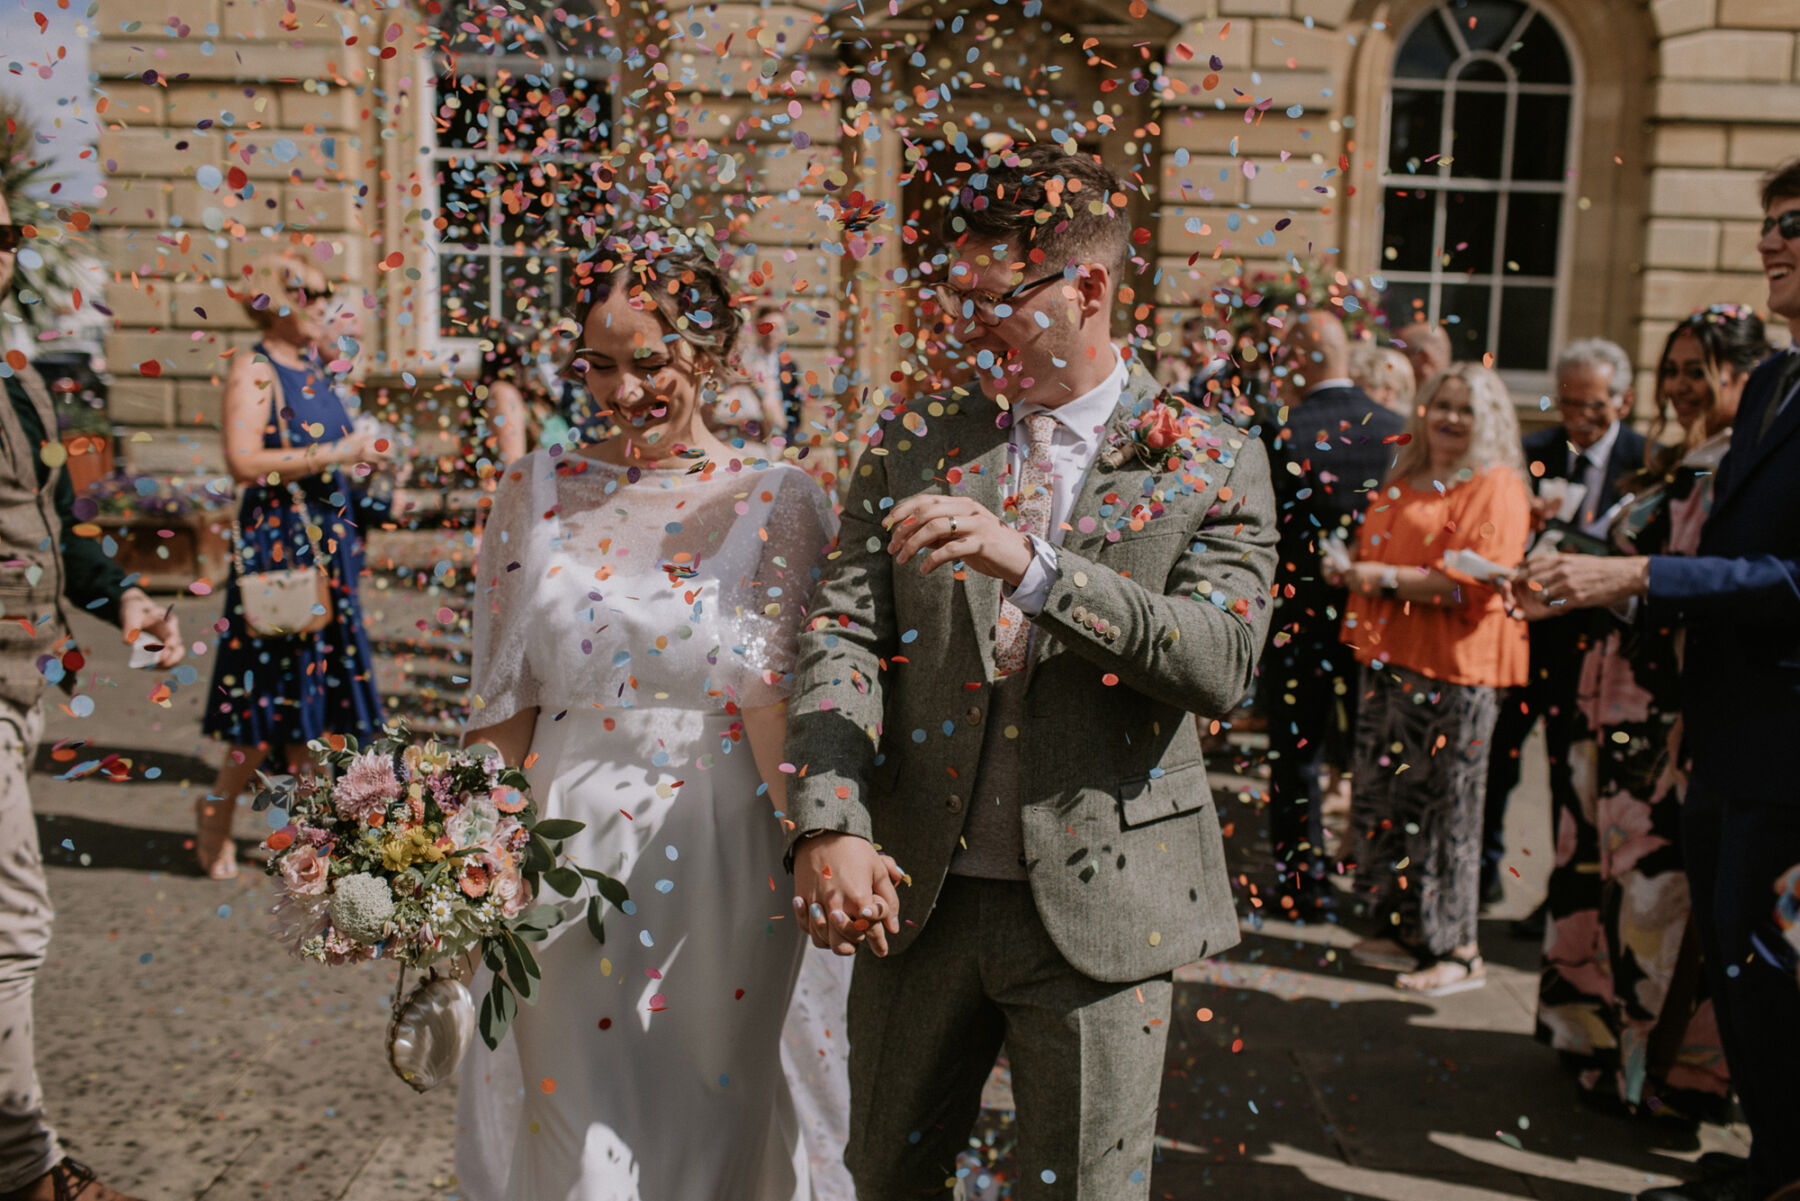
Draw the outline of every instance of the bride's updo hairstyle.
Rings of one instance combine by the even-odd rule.
[[[653,303],[663,322],[687,344],[702,364],[726,373],[744,321],[735,303],[726,274],[697,249],[652,238],[615,235],[607,238],[574,268],[574,282],[577,290],[573,318],[581,327],[594,307],[606,303],[616,289],[622,288]]]

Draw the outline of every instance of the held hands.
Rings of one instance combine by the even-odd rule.
[[[1649,562],[1648,557],[1615,557],[1554,553],[1527,560],[1512,578],[1496,583],[1510,610],[1531,621],[1580,609],[1614,607],[1635,596],[1648,594]]]
[[[922,550],[929,552],[919,569],[926,576],[945,563],[960,560],[975,571],[1017,587],[1036,554],[1029,538],[1002,522],[994,513],[965,497],[919,494],[897,504],[885,523],[892,534],[887,549],[899,563],[908,563]]]
[[[336,463],[349,465],[358,464],[381,465],[389,462],[395,457],[396,449],[391,435],[381,432],[355,432],[330,444],[330,457]]]
[[[904,876],[896,863],[860,836],[827,831],[804,838],[794,850],[794,905],[796,916],[815,944],[841,955],[853,955],[857,943],[866,939],[877,956],[887,955],[887,935],[899,933],[899,901],[894,887]]]
[[[161,645],[157,655],[157,666],[161,668],[173,667],[185,657],[186,649],[182,642],[178,621],[171,608],[159,605],[138,588],[125,590],[120,599],[119,622],[127,644],[135,645],[141,637],[149,646]]]

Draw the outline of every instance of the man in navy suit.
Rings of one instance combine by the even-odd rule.
[[[1758,1201],[1800,1180],[1800,994],[1793,973],[1779,968],[1759,949],[1773,940],[1774,882],[1800,859],[1800,760],[1794,748],[1800,729],[1800,399],[1800,355],[1790,349],[1762,363],[1747,383],[1697,555],[1618,558],[1560,555],[1533,562],[1512,589],[1517,602],[1532,616],[1562,607],[1620,606],[1633,600],[1675,616],[1685,627],[1682,749],[1689,771],[1682,809],[1682,850],[1728,1068],[1753,1135],[1749,1168],[1639,1195],[1641,1201]],[[1759,248],[1769,288],[1769,305],[1800,343],[1800,164],[1797,158],[1763,180],[1764,226]]]
[[[1587,490],[1574,522],[1585,534],[1604,535],[1606,512],[1619,498],[1621,481],[1644,467],[1645,438],[1624,423],[1634,401],[1631,361],[1622,348],[1604,339],[1589,339],[1570,344],[1559,357],[1555,372],[1561,424],[1523,438],[1537,523],[1556,515],[1557,502],[1541,495],[1546,481],[1568,481]],[[1503,828],[1507,799],[1520,779],[1519,751],[1537,720],[1544,719],[1553,806],[1575,804],[1568,757],[1581,654],[1590,619],[1583,614],[1537,622],[1530,631],[1531,673],[1529,683],[1507,690],[1492,738],[1486,796],[1481,884],[1484,902],[1499,900],[1504,852]]]
[[[1338,766],[1346,766],[1357,693],[1357,664],[1337,638],[1347,590],[1326,584],[1320,569],[1322,544],[1334,536],[1350,546],[1370,493],[1386,479],[1404,422],[1351,383],[1349,342],[1337,314],[1314,310],[1292,316],[1283,337],[1281,405],[1262,429],[1269,446],[1279,528],[1276,610],[1258,692],[1270,737],[1270,838],[1279,880],[1273,916],[1303,919],[1319,915],[1329,905],[1323,857],[1322,778],[1329,752],[1336,750]]]

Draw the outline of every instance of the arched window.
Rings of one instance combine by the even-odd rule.
[[[424,141],[429,153],[427,234],[434,273],[428,283],[425,343],[446,350],[480,337],[491,320],[528,330],[547,328],[563,314],[568,267],[591,244],[598,194],[608,183],[602,169],[613,117],[605,78],[620,55],[615,42],[593,16],[578,17],[553,4],[490,6],[449,2],[435,19],[440,38],[434,57]]]
[[[1416,316],[1445,322],[1460,360],[1493,354],[1496,367],[1521,384],[1547,373],[1560,324],[1558,301],[1570,169],[1575,85],[1573,66],[1562,38],[1543,12],[1520,0],[1438,0],[1400,40],[1389,96],[1379,271],[1386,285],[1384,304],[1394,329]]]

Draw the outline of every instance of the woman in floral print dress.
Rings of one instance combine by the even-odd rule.
[[[1650,611],[1599,638],[1583,660],[1578,721],[1583,731],[1571,751],[1580,810],[1559,810],[1538,1016],[1538,1037],[1565,1054],[1587,1096],[1597,1103],[1666,1122],[1682,1134],[1721,1109],[1730,1085],[1713,1011],[1703,981],[1679,839],[1681,772],[1679,693],[1683,633]],[[1610,539],[1623,554],[1693,554],[1743,386],[1766,349],[1761,319],[1744,307],[1723,304],[1695,314],[1671,331],[1658,369],[1659,433],[1671,411],[1684,436],[1678,446],[1652,439],[1653,465],[1635,482],[1635,495],[1611,526]]]

